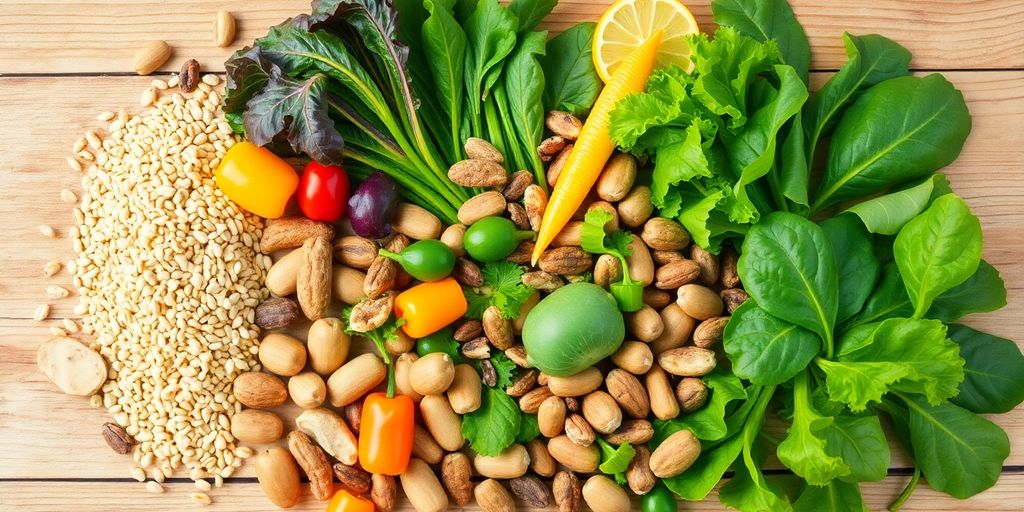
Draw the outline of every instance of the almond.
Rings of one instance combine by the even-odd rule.
[[[268,444],[277,441],[283,435],[283,422],[275,413],[256,409],[245,409],[231,416],[231,434],[241,442],[249,444]]]
[[[688,316],[698,320],[704,320],[721,315],[724,309],[724,305],[721,298],[715,292],[708,288],[697,284],[687,284],[678,289],[676,302]]]
[[[686,377],[699,377],[711,372],[716,366],[716,357],[714,351],[704,348],[688,346],[674,349],[664,352],[659,357],[659,365],[666,371],[674,375]]]
[[[694,244],[691,250],[691,259],[697,263],[700,269],[700,279],[701,283],[707,286],[713,286],[718,282],[720,273],[719,257]]]
[[[582,411],[583,415],[594,429],[596,431],[603,434],[609,434],[618,429],[622,421],[622,411],[618,404],[612,396],[606,392],[602,391],[595,391],[585,396],[582,403]]]
[[[284,403],[288,397],[286,387],[279,378],[268,373],[258,372],[247,372],[238,375],[233,382],[233,393],[238,402],[248,407],[262,409],[275,407]]]
[[[485,334],[491,343],[497,348],[501,350],[509,349],[515,341],[510,321],[503,317],[500,309],[495,306],[490,306],[484,312],[482,318],[482,326]]]
[[[557,396],[553,396],[546,399],[540,406],[537,413],[537,417],[539,430],[542,435],[549,438],[557,436],[563,432],[567,411],[565,403],[563,399]]]
[[[582,497],[593,512],[619,512],[628,511],[631,505],[629,497],[623,488],[610,479],[602,475],[594,475],[589,478],[582,488]]]
[[[545,443],[539,439],[534,439],[527,443],[526,447],[530,460],[530,470],[541,476],[550,477],[554,475],[556,470],[557,464],[548,451]]]
[[[597,260],[593,272],[593,279],[594,283],[601,287],[608,288],[612,283],[616,283],[622,280],[622,269],[620,260],[614,256],[607,254],[601,254]]]
[[[335,463],[332,467],[334,474],[342,485],[357,494],[364,494],[370,491],[372,479],[371,474],[367,472],[358,466]]]
[[[197,59],[188,59],[183,63],[178,76],[178,85],[181,92],[189,93],[195,90],[200,82],[200,67]],[[151,103],[148,100],[143,103]]]
[[[537,148],[538,155],[539,155],[542,162],[548,162],[564,148],[567,142],[565,139],[556,135],[554,135],[541,141]]]
[[[634,280],[642,283],[647,286],[653,283],[655,275],[654,265],[649,250],[640,237],[635,234],[631,236],[631,241],[629,245],[630,255],[626,258],[630,277]]]
[[[299,305],[294,301],[290,299],[281,297],[272,297],[265,300],[258,305],[255,311],[255,322],[257,326],[264,330],[271,330],[286,327],[296,320],[300,312]]]
[[[392,223],[392,228],[397,232],[416,240],[438,239],[443,227],[442,223],[436,216],[420,206],[408,203],[400,203],[397,208]]]
[[[495,191],[488,191],[472,197],[463,203],[458,212],[458,220],[463,224],[468,226],[485,217],[499,215],[506,210],[506,201],[501,192]]]
[[[676,396],[681,408],[685,412],[693,412],[703,407],[707,401],[709,395],[709,391],[707,387],[701,379],[694,377],[685,377],[681,379],[676,388]]]
[[[734,288],[740,286],[740,280],[737,267],[738,261],[738,254],[731,244],[726,244],[722,247],[720,262],[720,278],[722,285],[726,288]]]
[[[480,159],[490,161],[499,164],[505,163],[503,156],[489,141],[476,137],[469,137],[464,144],[464,149],[467,155],[472,159]],[[468,186],[486,186],[484,185],[465,185]]]
[[[646,446],[640,445],[635,447],[636,452],[627,469],[626,474],[627,483],[632,491],[638,495],[644,495],[651,491],[658,481],[657,478],[651,470],[649,464],[651,453]]]
[[[298,468],[293,457],[284,447],[274,447],[260,453],[256,459],[255,471],[259,483],[264,493],[271,502],[280,508],[290,508],[298,502],[301,492],[301,486]]]
[[[497,187],[504,187],[508,180],[508,176],[500,161],[482,158],[472,158],[455,163],[449,168],[447,176],[455,184],[467,187],[482,187],[486,188]],[[467,147],[474,138],[467,141]],[[487,143],[479,139],[475,139],[482,142]]]
[[[503,189],[502,193],[506,200],[510,204],[523,198],[526,188],[533,183],[533,174],[525,170],[521,170],[513,173],[508,182]]]
[[[459,452],[454,452],[445,456],[441,463],[441,479],[448,493],[456,504],[462,506],[469,504],[473,497],[472,464],[468,457],[464,454]]]
[[[296,292],[299,305],[306,317],[311,320],[316,320],[322,317],[330,302],[332,278],[331,273],[332,249],[329,240],[321,237],[314,237],[306,240],[302,245],[303,259],[298,270]]]
[[[394,508],[397,492],[397,487],[393,476],[377,474],[371,475],[371,492],[370,497],[376,507],[376,511],[383,512],[391,512]]]
[[[653,438],[654,432],[653,427],[649,421],[642,419],[626,419],[617,431],[604,437],[611,444],[620,444],[627,442],[634,446],[645,444]]]
[[[538,509],[542,509],[548,507],[551,501],[551,492],[545,484],[538,478],[534,476],[523,476],[510,480],[509,484],[514,494],[529,507]]]
[[[453,278],[464,286],[473,287],[478,287],[483,286],[484,282],[481,270],[477,264],[465,257],[458,257],[456,261],[452,274]]]
[[[639,185],[633,188],[630,193],[617,204],[617,208],[621,223],[631,228],[636,228],[642,226],[650,217],[653,212],[653,205],[651,201],[651,190],[647,186]]]
[[[563,148],[553,159],[549,165],[546,173],[546,177],[549,187],[554,187],[556,184],[558,179],[574,148],[574,144],[568,143]]]
[[[649,248],[656,250],[669,251],[682,249],[689,245],[691,241],[690,235],[679,223],[672,220],[660,217],[653,217],[645,222],[641,236]]]
[[[637,173],[637,162],[631,155],[619,153],[613,156],[605,165],[595,186],[596,193],[601,199],[611,202],[621,201],[632,189]]]
[[[150,41],[135,53],[133,66],[135,71],[140,75],[148,75],[159,69],[171,56],[172,50],[170,46],[164,41]]]
[[[547,386],[541,386],[543,387],[538,387],[528,392],[521,397],[519,401],[520,410],[527,414],[537,414],[541,404],[549,397],[553,396],[553,395]]]
[[[665,420],[669,420],[678,416],[680,411],[680,406],[673,393],[672,386],[668,374],[659,366],[654,366],[647,374],[645,378],[646,387],[652,412],[657,419]]]
[[[724,330],[729,320],[728,316],[721,317],[713,317],[705,320],[698,325],[694,332],[693,336],[694,346],[705,348],[710,348],[722,342]]]
[[[539,267],[543,270],[550,273],[562,275],[575,275],[588,271],[593,264],[592,256],[581,248],[576,246],[564,246],[549,249],[543,253],[539,261]]]
[[[519,372],[519,375],[514,379],[512,384],[505,392],[510,396],[516,398],[522,397],[536,386],[539,375],[539,371],[532,369]]]
[[[543,271],[534,271],[524,273],[522,277],[522,283],[531,288],[548,292],[553,291],[565,285],[565,281],[559,276]]]
[[[738,307],[749,299],[749,295],[743,289],[737,288],[727,288],[718,293],[722,299],[726,309],[730,314],[734,313]]]
[[[557,503],[559,512],[576,512],[580,510],[582,499],[581,486],[577,476],[572,471],[560,471],[555,476],[553,483],[553,493],[555,502]]]
[[[658,289],[667,290],[673,290],[678,288],[683,285],[691,283],[697,280],[701,274],[701,269],[693,260],[681,259],[683,260],[674,261],[661,266],[657,270],[655,276],[655,285]]]
[[[650,412],[650,405],[648,396],[644,387],[633,374],[621,369],[612,369],[606,377],[605,381],[608,392],[626,414],[635,418],[642,419],[647,417]],[[586,399],[583,406],[586,413]],[[621,424],[621,418],[620,423],[616,426],[616,430]]]
[[[657,310],[661,310],[673,302],[673,298],[668,292],[652,288],[645,288],[643,294],[643,303]]]
[[[689,340],[697,324],[696,320],[685,313],[677,303],[670,303],[659,312],[664,327],[662,335],[650,343],[651,352],[656,356],[665,351],[682,346]]]
[[[568,437],[563,435],[551,439],[548,444],[548,450],[554,459],[570,470],[583,473],[590,473],[596,471],[600,462],[600,453],[598,447],[592,444],[588,446],[580,446],[572,442]]]
[[[538,232],[543,215],[546,208],[548,197],[544,189],[537,185],[529,185],[524,192],[523,200],[531,229]]]
[[[565,436],[573,443],[579,446],[589,446],[593,444],[596,439],[596,434],[593,428],[581,414],[571,414],[566,419],[564,425]]]
[[[643,375],[651,368],[654,363],[654,357],[650,347],[648,344],[636,341],[628,341],[623,343],[617,352],[613,354],[610,358],[617,366],[630,373],[637,375]]]
[[[645,342],[651,342],[655,340],[663,334],[665,327],[658,312],[649,306],[644,305],[641,309],[635,312],[625,315],[625,320],[627,331],[631,333],[639,340]]]
[[[681,473],[690,467],[700,455],[701,445],[699,441],[689,429],[682,429],[669,436],[659,445],[651,455],[650,462],[650,469],[658,478],[670,478]]]
[[[268,254],[284,249],[290,249],[302,246],[305,241],[310,238],[321,238],[332,241],[334,233],[333,227],[329,224],[318,222],[302,217],[282,217],[268,223],[264,229],[260,241],[261,252]]]

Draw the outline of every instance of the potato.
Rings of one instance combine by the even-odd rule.
[[[74,339],[63,337],[58,337],[50,340],[41,345],[37,353],[37,365],[46,376],[65,393],[78,396],[90,396],[100,389],[107,379],[107,367],[102,357]]]

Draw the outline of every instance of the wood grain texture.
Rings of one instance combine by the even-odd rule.
[[[298,13],[309,11],[309,0],[232,0],[228,1],[182,0],[171,2],[156,0],[93,0],[85,4],[44,0],[5,0],[0,3],[0,73],[131,72],[132,53],[146,41],[163,38],[175,48],[175,54],[163,70],[177,71],[185,59],[193,57],[212,69],[219,69],[231,50],[218,48],[212,43],[213,17],[219,9],[233,11],[238,19],[237,48],[266,33],[266,28]],[[791,0],[794,9],[808,33],[814,53],[812,67],[833,70],[846,60],[840,36],[844,30],[855,34],[878,33],[897,39],[914,53],[914,67],[921,69],[1024,69],[1024,40],[1018,30],[1024,23],[1024,4],[1018,0],[875,0],[863,3],[846,0]],[[554,14],[542,28],[559,31],[579,21],[596,21],[610,0],[561,0]],[[712,26],[709,0],[686,1],[704,30]]]

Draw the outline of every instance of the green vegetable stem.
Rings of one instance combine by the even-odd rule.
[[[611,294],[615,298],[620,310],[626,312],[632,312],[639,311],[643,306],[643,283],[633,280],[630,276],[627,258],[630,254],[631,235],[627,232],[618,230],[607,236],[604,226],[614,218],[611,213],[601,209],[592,209],[586,213],[581,233],[581,247],[588,252],[598,254],[609,254],[615,256],[620,262],[622,269],[622,280],[609,286]]]

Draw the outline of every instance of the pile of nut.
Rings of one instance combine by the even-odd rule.
[[[617,154],[608,162],[597,184],[595,198],[578,213],[597,207],[613,213],[615,227],[635,231],[628,263],[631,277],[645,284],[644,308],[626,316],[628,339],[608,361],[570,377],[550,377],[531,367],[518,337],[526,317],[542,295],[589,275],[601,287],[622,279],[619,260],[604,254],[596,259],[580,247],[581,219],[570,222],[535,267],[524,272],[523,283],[536,290],[515,319],[505,319],[493,305],[480,320],[465,319],[455,325],[454,336],[463,357],[483,363],[483,377],[469,364],[455,364],[446,353],[433,353],[420,357],[413,351],[416,341],[400,331],[385,346],[394,359],[397,391],[418,403],[412,462],[399,479],[410,502],[418,512],[437,512],[475,500],[486,512],[515,510],[514,495],[531,507],[548,507],[553,500],[563,512],[579,510],[584,501],[596,512],[629,510],[628,492],[597,471],[601,456],[596,440],[599,435],[612,444],[628,442],[637,449],[626,475],[629,489],[638,496],[649,492],[660,478],[675,476],[690,466],[700,453],[700,442],[686,429],[671,436],[652,452],[645,447],[653,436],[652,418],[671,419],[703,407],[710,393],[701,378],[715,368],[727,315],[747,298],[736,273],[736,253],[727,246],[719,257],[692,244],[689,234],[676,221],[652,216],[649,187],[635,184],[638,162],[629,155]],[[483,284],[480,267],[466,256],[461,241],[468,226],[484,217],[503,214],[523,229],[538,229],[547,197],[528,171],[506,173],[500,153],[486,141],[470,138],[465,149],[470,159],[453,165],[448,176],[458,184],[489,189],[468,200],[458,211],[459,224],[445,227],[440,220],[416,205],[401,204],[392,222],[393,234],[382,240],[369,240],[298,216],[271,221],[263,232],[262,250],[280,255],[267,274],[267,286],[274,295],[257,308],[256,321],[267,332],[258,351],[263,371],[244,374],[235,379],[234,395],[249,408],[232,417],[232,432],[240,441],[257,444],[274,443],[283,436],[283,420],[267,409],[291,400],[305,409],[296,421],[298,430],[287,435],[287,447],[264,450],[257,459],[257,477],[271,501],[284,508],[295,504],[301,495],[299,466],[309,479],[314,498],[328,500],[338,480],[350,492],[369,495],[381,511],[393,509],[396,482],[389,476],[368,474],[357,464],[356,445],[363,396],[379,387],[387,375],[384,363],[372,352],[349,358],[358,340],[349,339],[331,301],[354,306],[348,325],[359,332],[379,327],[392,313],[394,295],[413,281],[395,261],[376,254],[381,246],[396,253],[417,239],[440,239],[459,256],[453,276],[468,289]],[[482,386],[495,386],[493,372],[487,372],[487,358],[500,350],[520,367],[506,393],[518,399],[521,412],[537,416],[541,436],[524,444],[514,444],[496,457],[473,454],[462,435],[460,416],[480,408]],[[547,126],[554,134],[537,149],[549,165],[548,180],[555,183],[582,123],[567,113],[549,114]],[[534,243],[523,242],[508,260],[527,266]],[[313,320],[305,342],[279,331],[304,327],[303,317]]]

